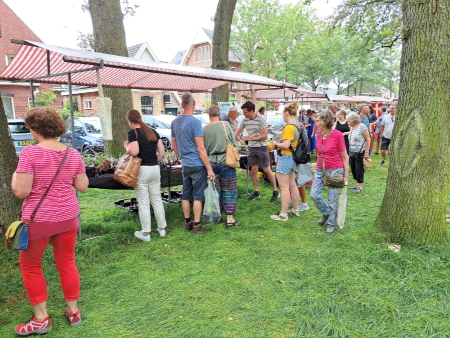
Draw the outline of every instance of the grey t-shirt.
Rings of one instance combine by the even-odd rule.
[[[387,114],[385,115],[384,115],[381,121],[381,126],[384,126],[384,130],[383,137],[390,139],[391,139],[392,135],[393,128],[395,123],[395,116],[390,115],[392,114]]]
[[[365,148],[365,139],[363,135],[362,135],[364,131],[368,129],[366,125],[361,122],[358,127],[352,129],[349,136],[349,151],[352,152],[364,152]]]
[[[241,123],[240,128],[245,128],[249,136],[254,137],[261,136],[261,130],[268,127],[267,123],[258,113],[254,119],[245,118]],[[248,144],[249,147],[254,147],[267,146],[267,138],[266,140],[254,141],[249,141]]]

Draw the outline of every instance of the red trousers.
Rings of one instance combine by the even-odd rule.
[[[80,280],[77,268],[75,262],[75,245],[77,233],[77,229],[70,231],[54,235],[46,238],[29,241],[27,249],[21,251],[19,260],[21,268],[23,282],[31,305],[35,305],[44,302],[48,299],[46,281],[42,269],[42,257],[51,239],[53,250],[53,254],[55,262],[60,278],[62,290],[66,301],[73,301],[78,299],[80,294]]]

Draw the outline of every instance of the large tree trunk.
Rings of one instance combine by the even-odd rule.
[[[0,98],[0,163],[1,163],[0,172],[0,234],[3,234],[7,226],[14,221],[18,220],[22,203],[22,201],[15,197],[11,189],[11,178],[17,166],[17,158],[14,145],[9,133],[7,119],[2,101]]]
[[[447,49],[450,44],[450,2],[446,0],[417,1],[405,0],[403,4],[403,48],[402,53],[399,104],[391,145],[392,152],[385,194],[379,214],[375,222],[375,226],[390,235],[392,241],[401,242],[415,242],[432,244],[444,241],[448,235],[445,220],[445,213],[449,190],[450,154],[450,116],[449,112],[450,100],[450,55]]]
[[[120,0],[89,0],[89,9],[92,21],[94,33],[94,37],[95,51],[98,52],[122,56],[128,56],[123,20],[123,16],[120,5]],[[126,112],[132,108],[132,99],[131,90],[127,89],[113,88],[104,88],[104,95],[112,100],[111,124],[112,132],[112,140],[105,140],[105,151],[108,156],[119,157],[124,153],[123,141],[127,138],[127,133],[129,128],[126,122]]]
[[[237,0],[219,0],[217,7],[214,22],[215,20],[214,34],[213,32],[212,67],[213,69],[228,70],[228,58],[231,26],[235,7]],[[217,104],[217,102],[227,102],[229,99],[229,84],[226,84],[213,89],[212,96],[212,104]]]

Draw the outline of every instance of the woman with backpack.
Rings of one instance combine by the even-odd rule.
[[[288,213],[295,216],[299,217],[299,208],[298,204],[299,198],[299,192],[296,184],[295,173],[295,166],[296,164],[293,157],[293,151],[297,146],[300,135],[299,129],[303,132],[304,128],[303,125],[298,122],[297,112],[298,108],[298,102],[295,101],[284,108],[283,117],[286,124],[282,130],[281,138],[281,142],[274,142],[273,144],[274,148],[279,150],[278,162],[276,170],[278,183],[281,190],[281,210],[279,214],[270,216],[271,220],[288,221]],[[288,211],[288,206],[291,199],[292,201],[292,209]]]

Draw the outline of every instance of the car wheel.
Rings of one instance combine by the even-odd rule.
[[[161,139],[164,145],[165,149],[165,151],[169,151],[172,150],[171,144],[169,140],[167,138],[163,138]]]

